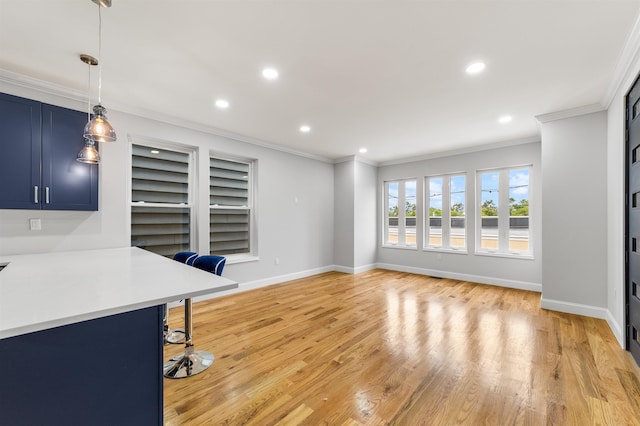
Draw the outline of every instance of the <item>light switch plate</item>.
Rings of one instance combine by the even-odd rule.
[[[30,230],[34,231],[38,231],[42,230],[42,228],[41,219],[37,218],[39,219],[29,219],[29,226]]]

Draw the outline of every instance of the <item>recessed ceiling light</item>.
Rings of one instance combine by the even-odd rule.
[[[229,103],[227,100],[221,99],[217,99],[219,100],[216,100],[215,104],[218,108],[225,109],[229,107]]]
[[[301,132],[306,133],[310,132],[311,129],[310,126],[306,125],[303,125],[299,128]]]
[[[150,153],[153,154],[158,154],[161,152],[158,150],[151,150]]]
[[[368,151],[367,148],[363,148],[365,147],[359,149],[360,154],[361,153],[366,153]]]
[[[264,70],[263,68],[262,75],[267,79],[272,80],[277,79],[279,74],[277,70],[272,68],[265,68]]]
[[[485,63],[481,62],[476,62],[471,64],[466,68],[466,72],[469,74],[477,74],[483,71],[486,67]]]
[[[510,116],[503,116],[498,119],[499,123],[504,124],[509,122],[512,121],[512,117]]]

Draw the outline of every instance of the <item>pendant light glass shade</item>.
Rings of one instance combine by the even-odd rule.
[[[117,139],[115,131],[111,125],[107,120],[106,115],[106,109],[100,104],[93,106],[93,117],[85,126],[83,136],[86,138],[96,142],[113,142]]]
[[[92,0],[98,7],[98,45],[99,57],[95,62],[98,66],[98,103],[93,108],[93,117],[89,120],[85,126],[83,134],[85,138],[94,142],[113,142],[117,139],[115,131],[106,118],[106,110],[101,104],[101,74],[102,64],[101,60],[102,46],[102,28],[101,11],[102,7],[111,7],[111,0]]]
[[[83,149],[78,153],[77,157],[77,161],[80,162],[90,164],[99,164],[100,160],[99,152],[95,148],[95,142],[89,139],[85,139],[85,145]]]

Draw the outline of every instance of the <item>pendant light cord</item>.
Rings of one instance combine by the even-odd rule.
[[[101,8],[102,8],[98,3],[99,17],[99,41],[98,64],[99,79],[98,88],[98,104],[101,105],[101,70],[102,66],[101,51],[101,46],[102,44],[101,39],[102,35],[101,12]]]
[[[87,88],[88,98],[87,117],[88,117],[87,121],[91,121],[91,64],[87,62],[88,70],[88,84]]]

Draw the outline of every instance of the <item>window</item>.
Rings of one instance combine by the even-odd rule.
[[[192,152],[183,152],[133,144],[132,149],[131,231],[131,245],[145,249],[164,256],[171,257],[177,252],[190,250],[192,246],[192,207],[189,181],[192,159]]]
[[[417,199],[416,192],[416,179],[411,180],[402,180],[385,182],[384,233],[384,245],[416,247],[416,203]]]
[[[248,254],[252,251],[251,240],[252,216],[253,212],[252,203],[252,176],[253,162],[247,161],[240,161],[211,157],[210,162],[209,202],[210,208],[210,252],[215,255]]]
[[[425,177],[426,194],[425,201],[425,229],[424,248],[441,249],[464,250],[466,246],[466,221],[465,216],[466,196],[466,175],[449,175],[445,176]]]
[[[477,252],[496,253],[530,256],[532,252],[530,238],[531,233],[529,205],[530,197],[530,182],[531,166],[510,168],[478,172],[479,197],[479,235]]]

